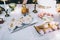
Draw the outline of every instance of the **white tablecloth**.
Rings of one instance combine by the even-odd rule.
[[[14,33],[10,33],[8,29],[10,20],[13,18],[14,18],[18,19],[21,15],[20,14],[20,10],[22,6],[21,4],[18,4],[17,7],[16,7],[14,12],[9,13],[10,15],[10,17],[6,17],[5,18],[3,13],[1,16],[0,17],[2,16],[2,18],[3,16],[5,20],[5,23],[4,24],[0,24],[0,25],[2,28],[0,30],[0,40],[60,40],[60,37],[59,39],[60,35],[60,31],[57,31],[46,34],[44,36],[40,36],[36,31],[33,26],[30,26],[26,28],[21,30]],[[39,13],[43,10],[44,11],[53,13],[55,16],[54,17],[55,21],[59,21],[60,22],[59,16],[60,17],[56,12],[54,8],[48,9],[41,9],[37,7],[38,14]],[[29,9],[31,14],[33,14],[33,12],[32,12],[34,8],[34,5],[32,4],[27,4],[27,6]],[[36,13],[35,15],[37,15]],[[52,10],[51,11],[51,9],[52,9]]]

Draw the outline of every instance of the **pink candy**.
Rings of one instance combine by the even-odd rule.
[[[46,15],[49,16],[53,17],[53,14],[49,13],[41,12],[43,13],[38,14],[38,17],[42,18],[43,17]]]

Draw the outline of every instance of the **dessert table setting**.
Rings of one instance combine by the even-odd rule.
[[[42,2],[44,0],[41,0],[41,2],[38,0],[39,1],[38,4],[12,4],[14,3],[8,4],[0,4],[0,13],[1,11],[0,16],[0,40],[60,40],[59,36],[60,38],[60,16],[59,11],[60,13],[60,8],[59,7],[56,7],[56,1],[52,2],[51,4],[49,3],[47,2],[49,1],[45,1],[49,4],[46,5],[46,4]],[[57,8],[58,10],[55,9]]]

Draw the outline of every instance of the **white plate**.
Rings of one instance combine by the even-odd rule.
[[[33,15],[28,15],[23,18],[23,23],[27,24],[31,24],[34,20],[35,19],[31,16]]]

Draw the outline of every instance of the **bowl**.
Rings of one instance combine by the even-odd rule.
[[[4,22],[3,18],[0,18],[0,24],[3,24]]]

